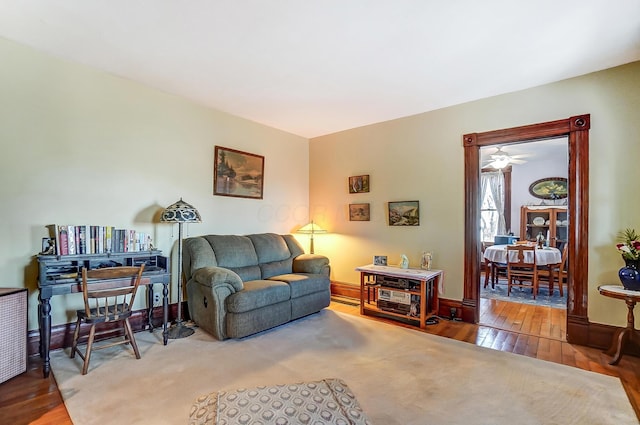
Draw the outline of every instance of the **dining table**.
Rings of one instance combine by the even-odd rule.
[[[543,248],[536,248],[533,252],[535,252],[535,259],[537,266],[549,266],[550,269],[554,269],[562,263],[562,253],[558,248],[544,246]],[[495,270],[493,263],[506,267],[507,259],[507,245],[493,245],[486,248],[483,255],[488,270]],[[524,261],[528,263],[533,263],[532,252],[524,252]],[[550,276],[549,288],[550,294],[553,294],[554,279],[555,279],[553,272]],[[511,252],[511,255],[517,255],[517,252]],[[486,282],[488,278],[488,274],[484,281]],[[559,280],[559,269],[558,271],[558,282]],[[495,279],[494,274],[491,279]]]

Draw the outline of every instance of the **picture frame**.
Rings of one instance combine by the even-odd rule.
[[[529,187],[530,194],[535,197],[541,199],[550,200],[563,199],[568,197],[568,179],[561,177],[551,177],[547,178],[544,178],[534,181]]]
[[[397,202],[388,202],[388,208],[389,226],[419,226],[420,222],[419,201],[401,201]]]
[[[387,266],[387,256],[379,255],[375,255],[373,258],[373,265],[382,266]]]
[[[359,203],[357,204],[349,204],[349,221],[370,221],[370,203]]]
[[[348,181],[349,187],[349,193],[365,193],[370,191],[370,182],[369,175],[361,175],[357,176],[353,176],[349,177]]]
[[[215,146],[214,161],[213,195],[257,199],[263,199],[264,175],[264,156],[259,155],[219,146]]]

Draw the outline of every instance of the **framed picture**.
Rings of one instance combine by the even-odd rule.
[[[360,203],[358,204],[349,204],[349,221],[370,221],[370,203]]]
[[[214,156],[214,195],[259,199],[263,199],[264,156],[244,152],[233,149],[216,146]]]
[[[549,199],[551,200],[568,198],[568,183],[567,178],[559,177],[551,177],[549,178],[545,178],[534,181],[529,187],[530,194],[535,197],[541,199]]]
[[[369,175],[361,175],[359,176],[353,176],[349,177],[349,193],[358,193],[369,192]]]
[[[376,265],[383,266],[387,266],[387,256],[377,255],[373,257],[373,264]]]
[[[388,204],[389,226],[419,226],[419,201],[402,201],[400,202],[389,202]]]

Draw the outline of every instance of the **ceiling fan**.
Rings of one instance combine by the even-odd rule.
[[[529,154],[525,154],[511,155],[504,151],[500,146],[494,153],[489,155],[490,159],[484,165],[492,168],[501,169],[505,167],[510,164],[522,164],[528,162],[522,159],[531,155]]]

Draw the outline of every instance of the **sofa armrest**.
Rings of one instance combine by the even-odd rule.
[[[329,276],[330,272],[329,259],[324,256],[316,254],[303,254],[293,259],[293,273],[305,273],[320,274]]]
[[[214,289],[216,286],[227,285],[233,288],[232,292],[236,292],[242,290],[244,286],[241,277],[231,270],[219,267],[204,267],[196,270],[192,276],[193,280],[203,285]]]

